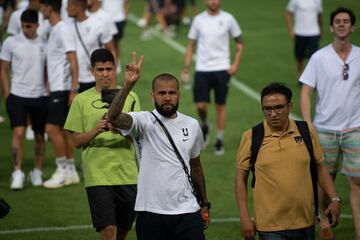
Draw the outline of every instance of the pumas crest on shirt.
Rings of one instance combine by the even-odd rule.
[[[294,139],[296,143],[301,144],[303,140],[301,136],[295,136]]]

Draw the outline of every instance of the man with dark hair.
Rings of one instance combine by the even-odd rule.
[[[3,95],[6,99],[6,108],[10,121],[11,127],[13,134],[11,147],[15,170],[12,174],[10,188],[14,190],[18,190],[23,188],[25,176],[21,169],[23,157],[23,143],[28,115],[33,123],[32,127],[35,134],[35,153],[34,170],[30,172],[30,178],[33,186],[42,186],[42,173],[41,169],[44,157],[45,146],[44,137],[46,113],[47,96],[45,84],[45,60],[46,56],[45,49],[45,42],[37,35],[38,21],[38,13],[34,10],[27,9],[21,14],[21,33],[15,35],[7,38],[4,43],[0,56],[1,61],[0,74],[0,82]],[[11,75],[11,88],[9,86],[9,75]],[[11,74],[9,73],[11,66]]]
[[[87,0],[68,0],[67,5],[67,11],[69,16],[75,19],[70,23],[76,36],[76,48],[77,58],[79,66],[79,93],[84,91],[90,88],[95,86],[95,80],[90,71],[90,55],[94,50],[99,48],[103,46],[108,49],[116,56],[115,48],[113,42],[113,38],[110,31],[109,32],[110,28],[96,18],[92,17],[88,17],[86,14],[87,4]]]
[[[236,164],[236,195],[240,216],[240,223],[241,231],[245,239],[254,239],[257,231],[260,239],[284,239],[315,240],[315,229],[314,198],[312,180],[312,175],[310,171],[311,157],[307,149],[304,138],[301,134],[294,120],[288,119],[293,105],[291,101],[292,94],[291,90],[281,83],[273,83],[262,89],[261,100],[262,110],[265,117],[263,124],[264,133],[254,167],[251,161],[253,146],[252,136],[255,132],[250,129],[243,134],[237,155]],[[309,134],[312,143],[318,183],[332,201],[324,213],[332,218],[332,227],[337,225],[340,212],[340,204],[331,178],[322,162],[324,158],[317,136],[313,127],[308,125]],[[256,179],[253,190],[254,212],[254,223],[250,218],[248,206],[247,191],[248,173],[253,167]]]
[[[121,133],[125,136],[131,136],[137,143],[139,167],[138,192],[135,205],[135,209],[138,213],[136,221],[137,240],[195,239],[199,240],[205,239],[203,229],[208,227],[210,204],[207,199],[204,176],[200,160],[200,152],[203,147],[203,138],[200,126],[196,120],[177,111],[180,97],[178,80],[170,74],[164,73],[155,77],[152,83],[152,98],[156,108],[151,112],[145,111],[137,113],[124,113],[122,107],[130,91],[136,83],[139,78],[125,78],[124,86],[117,95],[109,109],[108,118],[113,128],[120,128]],[[126,69],[135,66],[139,72],[142,60],[136,65],[136,56],[134,52],[132,65],[127,65]]]
[[[63,126],[65,122],[69,107],[78,90],[78,66],[76,54],[76,41],[74,33],[68,25],[60,19],[61,0],[42,0],[41,12],[43,13],[45,19],[48,19],[52,27],[47,46],[47,69],[50,92],[50,97],[48,105],[48,113],[46,123],[46,131],[53,145],[56,161],[57,168],[51,178],[44,183],[44,187],[49,188],[59,188],[67,185],[79,183],[80,180],[75,167],[73,148],[73,144],[69,133],[63,130]]]
[[[315,116],[313,122],[319,136],[321,144],[325,154],[325,164],[329,172],[332,176],[334,181],[342,160],[341,173],[347,177],[350,187],[350,198],[353,218],[356,234],[356,239],[360,240],[360,110],[360,48],[350,42],[350,36],[355,30],[355,23],[356,19],[352,10],[341,7],[331,13],[330,18],[330,28],[333,35],[332,43],[317,51],[311,58],[299,80],[303,84],[301,92],[301,111],[303,117],[306,121],[311,122],[311,100],[312,94],[316,88],[317,98]],[[333,239],[333,233],[332,233],[326,216],[321,216],[320,235],[325,239]],[[324,201],[324,207],[326,207],[328,200],[323,195]]]
[[[106,49],[96,49],[91,56],[91,71],[96,81],[95,87],[89,89],[79,94],[75,97],[70,109],[64,128],[72,133],[75,146],[82,149],[82,153],[84,180],[94,228],[100,233],[100,239],[125,239],[127,233],[131,227],[135,218],[134,206],[136,194],[136,190],[137,168],[134,149],[131,139],[110,132],[108,126],[106,116],[107,110],[101,100],[101,90],[112,89],[117,88],[116,81],[116,69],[112,53]],[[127,98],[124,105],[124,110],[128,112],[140,110],[140,103],[136,94],[132,91]],[[135,73],[129,67],[125,73],[125,77],[132,77]]]
[[[181,73],[184,84],[189,78],[189,71],[193,53],[196,46],[196,61],[193,93],[193,97],[201,123],[206,145],[209,141],[210,124],[208,118],[208,104],[211,100],[210,95],[211,90],[214,90],[216,109],[216,141],[214,145],[216,155],[220,155],[224,154],[224,133],[227,115],[226,106],[226,102],[231,76],[235,74],[239,66],[243,50],[243,44],[241,36],[242,33],[236,19],[230,14],[220,9],[220,0],[205,0],[207,10],[201,13],[194,18],[188,36],[189,40],[185,58],[185,64]],[[230,38],[234,38],[236,49],[232,63],[230,60]]]

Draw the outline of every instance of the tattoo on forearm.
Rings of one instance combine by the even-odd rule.
[[[121,119],[119,115],[122,113],[123,107],[125,103],[127,96],[129,93],[131,89],[129,88],[123,87],[118,93],[113,100],[110,106],[108,113],[108,121],[113,124],[117,126],[121,123],[117,122],[116,122],[118,118]]]
[[[123,113],[122,112],[113,124],[121,129],[129,130],[131,127],[133,123],[133,119],[132,118],[129,114]]]

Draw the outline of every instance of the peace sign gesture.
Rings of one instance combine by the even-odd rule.
[[[140,72],[142,63],[144,59],[144,57],[142,54],[141,56],[138,62],[137,63],[137,58],[136,53],[134,50],[132,53],[132,62],[131,62],[125,66],[125,75],[124,86],[127,86],[132,87],[136,83],[140,76]]]

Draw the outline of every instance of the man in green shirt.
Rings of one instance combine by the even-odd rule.
[[[127,232],[131,227],[135,218],[134,206],[136,195],[137,168],[133,143],[131,139],[109,131],[106,115],[107,111],[106,104],[101,101],[101,91],[104,89],[112,89],[116,88],[116,69],[113,56],[110,51],[103,49],[96,49],[91,56],[91,71],[94,76],[96,81],[96,86],[76,96],[71,106],[64,128],[72,133],[73,139],[76,147],[82,149],[83,169],[84,181],[92,217],[93,225],[100,234],[101,239],[125,239]],[[133,111],[140,111],[140,106],[139,99],[135,93],[131,92],[125,103],[124,107],[128,112]],[[125,77],[139,77],[139,74],[130,67],[125,72]]]

